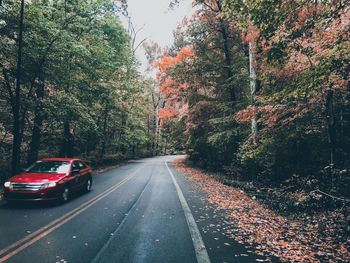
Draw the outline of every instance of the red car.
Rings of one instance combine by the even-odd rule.
[[[65,203],[69,199],[72,193],[84,190],[87,192],[91,190],[92,182],[92,169],[81,160],[73,158],[46,158],[36,162],[19,174],[9,179],[4,185],[5,188],[4,195],[5,200],[12,201],[30,201],[53,200],[59,200]]]

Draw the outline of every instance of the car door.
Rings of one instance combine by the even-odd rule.
[[[90,174],[90,170],[88,166],[83,163],[82,161],[78,161],[78,164],[80,172],[80,176],[79,187],[84,187],[86,183],[89,178]]]
[[[79,163],[79,161],[73,161],[71,171],[70,185],[72,190],[76,190],[77,189],[81,186],[82,182],[81,181],[81,171]]]

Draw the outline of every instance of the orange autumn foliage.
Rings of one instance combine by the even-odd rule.
[[[303,103],[299,103],[293,107],[288,106],[283,104],[267,105],[259,106],[249,106],[243,110],[239,111],[235,114],[235,119],[239,122],[250,124],[253,117],[258,116],[259,122],[263,124],[268,128],[287,125],[297,119],[302,117],[309,112],[313,110],[316,106],[320,104],[319,100],[315,98],[310,98],[307,102]]]
[[[243,30],[242,34],[241,38],[242,37],[243,42],[248,43],[251,41],[257,41],[260,35],[260,33],[258,29],[253,25],[252,26],[251,22],[247,29]]]
[[[341,61],[346,59],[350,51],[350,7],[346,7],[338,12],[337,16],[329,17],[327,21],[322,23],[318,22],[314,26],[310,26],[312,21],[317,21],[317,15],[324,15],[325,9],[320,4],[318,7],[312,6],[302,6],[296,9],[294,14],[290,14],[289,23],[282,23],[271,38],[265,38],[252,28],[246,30],[242,35],[243,41],[255,40],[259,38],[257,42],[259,46],[256,56],[258,61],[257,66],[258,75],[262,78],[275,79],[277,83],[291,83],[296,81],[301,76],[312,70],[321,70],[326,61]],[[323,107],[327,88],[331,85],[335,91],[342,92],[347,90],[349,78],[345,74],[345,64],[343,71],[340,70],[323,74],[323,77],[327,80],[322,82],[318,88],[314,90],[301,87],[301,93],[296,92],[289,94],[287,90],[285,96],[289,96],[289,102],[283,101],[278,95],[274,100],[266,97],[261,106],[250,106],[242,110],[235,114],[235,119],[240,122],[250,124],[252,118],[257,116],[261,125],[266,128],[270,128],[279,127],[293,122],[311,112],[318,110]],[[277,43],[288,44],[284,50],[287,55],[283,63],[270,63],[272,61],[261,59],[267,54],[279,44]],[[298,32],[303,31],[298,37],[290,37],[291,32]],[[261,102],[264,98],[260,93],[256,99]],[[324,74],[328,74],[326,78]]]
[[[153,63],[153,67],[157,69],[158,70],[157,77],[159,80],[164,72],[165,74],[167,70],[172,67],[176,66],[176,65],[184,62],[188,59],[190,59],[194,57],[194,51],[192,47],[190,46],[186,46],[181,49],[175,57],[167,55],[165,55],[158,60]]]
[[[312,20],[314,14],[323,11],[319,8],[311,7],[301,7],[298,13],[292,24],[293,26],[293,30],[301,30],[305,27],[306,32],[299,37],[292,40],[289,44],[290,48],[288,50],[289,55],[284,67],[276,69],[276,73],[280,75],[291,76],[298,74],[320,64],[325,59],[330,59],[341,54],[341,52],[348,52],[350,49],[350,30],[350,7],[346,8],[339,13],[337,18],[331,19],[325,24],[314,28],[307,28],[308,21]],[[268,41],[265,39],[261,39],[261,44],[263,52],[267,53],[272,47],[282,39],[288,38],[286,26],[284,24],[280,30],[275,33],[275,36]],[[261,64],[261,70],[271,70],[271,65],[267,64],[268,65]],[[343,51],[339,51],[341,47]]]
[[[190,87],[187,83],[180,82],[175,78],[171,76],[170,72],[172,68],[183,63],[190,61],[195,55],[193,48],[190,46],[186,46],[181,49],[175,56],[165,55],[158,60],[153,63],[153,67],[157,69],[156,75],[160,92],[164,101],[164,106],[159,112],[159,117],[164,121],[165,121],[185,112],[183,109],[186,109],[186,101],[184,101],[182,93]]]
[[[177,115],[177,111],[176,111],[173,109],[165,108],[163,108],[159,110],[159,118],[164,120],[175,117]]]

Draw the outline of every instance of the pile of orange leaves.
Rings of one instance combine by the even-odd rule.
[[[225,211],[224,223],[233,226],[226,230],[226,235],[241,243],[248,245],[253,248],[255,253],[266,256],[268,255],[277,257],[284,262],[349,262],[350,256],[350,239],[345,237],[346,233],[340,232],[335,223],[340,214],[336,212],[308,216],[299,220],[292,220],[280,215],[264,206],[241,190],[231,187],[223,185],[212,176],[197,169],[191,168],[187,166],[180,160],[175,162],[176,168],[182,172],[196,187],[205,193],[209,203],[219,209]]]

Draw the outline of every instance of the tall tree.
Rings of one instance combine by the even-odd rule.
[[[99,0],[90,2],[82,1],[33,1],[25,4],[26,23],[23,29],[22,59],[20,81],[16,81],[18,66],[16,68],[18,44],[18,14],[20,6],[18,1],[5,1],[0,8],[0,65],[1,69],[0,84],[0,98],[2,102],[0,108],[1,133],[0,150],[4,153],[0,162],[1,167],[6,167],[7,157],[9,152],[8,147],[18,147],[10,141],[15,133],[13,122],[9,123],[8,118],[15,118],[16,87],[20,88],[19,129],[19,153],[26,153],[28,164],[43,156],[73,155],[88,156],[95,161],[94,156],[100,156],[103,152],[103,159],[111,155],[124,155],[119,151],[123,147],[125,155],[141,153],[148,147],[150,137],[148,133],[147,122],[149,113],[146,105],[150,105],[150,99],[144,91],[146,87],[137,70],[138,63],[133,54],[130,37],[118,18],[123,12],[126,2],[122,1]],[[5,171],[1,176],[10,176]],[[19,154],[13,156],[20,158]],[[118,137],[121,133],[123,138]],[[9,108],[12,112],[8,113]]]
[[[17,173],[19,169],[20,164],[21,152],[21,134],[20,127],[21,121],[20,117],[21,89],[22,62],[23,35],[24,27],[24,4],[25,6],[24,0],[21,0],[20,6],[19,17],[18,41],[17,64],[16,85],[14,98],[13,103],[13,137],[12,160],[12,173],[13,175]]]

